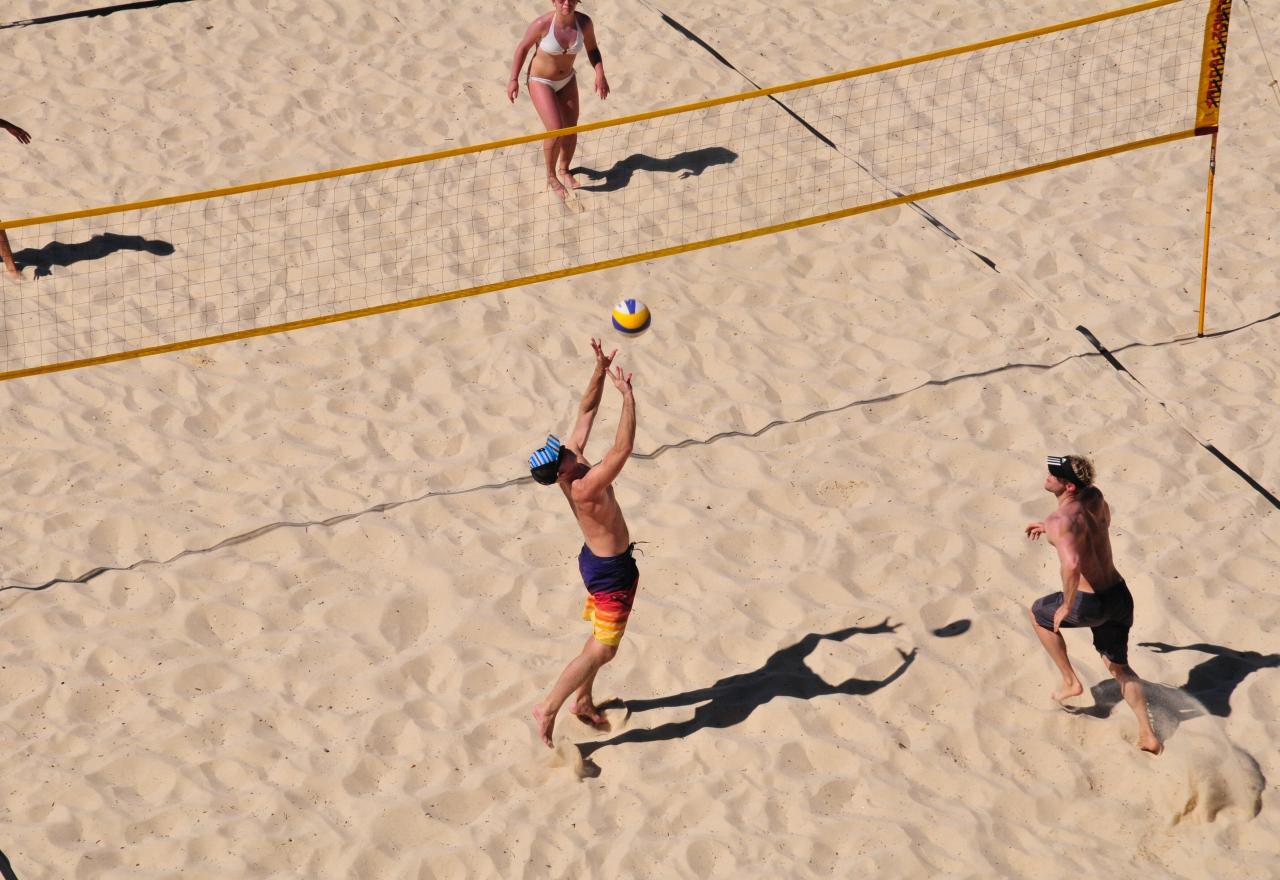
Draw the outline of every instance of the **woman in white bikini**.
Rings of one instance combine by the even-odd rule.
[[[530,97],[543,123],[549,131],[576,125],[579,117],[579,97],[574,67],[575,57],[585,49],[595,74],[594,90],[602,100],[607,97],[609,90],[591,19],[585,14],[575,11],[579,0],[552,0],[553,12],[535,18],[516,47],[507,91],[509,100],[513,103],[519,92],[518,76],[526,56],[534,49],[526,80]],[[577,188],[581,185],[570,175],[569,170],[578,137],[573,134],[543,141],[549,188],[563,198],[567,195],[566,187]]]

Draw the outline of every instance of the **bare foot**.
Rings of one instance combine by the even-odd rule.
[[[1157,756],[1163,752],[1163,744],[1153,732],[1148,734],[1140,734],[1137,743],[1138,748]]]
[[[569,194],[562,182],[556,176],[548,176],[548,188],[562,199],[566,199]]]
[[[8,269],[6,266],[6,272],[12,279],[20,281],[25,280],[23,275],[20,270],[14,269]]]
[[[1077,680],[1072,683],[1064,684],[1064,686],[1052,694],[1052,698],[1057,702],[1061,702],[1065,700],[1083,694],[1083,689],[1079,681]]]
[[[562,167],[557,170],[557,175],[561,181],[571,189],[577,189],[581,187],[581,183],[577,181],[575,177],[570,172],[569,167]]]
[[[544,744],[549,748],[553,748],[552,735],[555,717],[554,715],[547,715],[541,705],[536,705],[531,711],[538,729],[538,734]]]
[[[571,710],[575,716],[592,727],[608,727],[608,722],[591,699],[578,696],[571,705]]]

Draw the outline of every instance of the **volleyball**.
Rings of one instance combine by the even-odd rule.
[[[620,301],[613,307],[612,318],[613,327],[622,334],[629,336],[636,336],[641,334],[649,328],[651,320],[650,312],[646,305],[638,299],[628,298]]]

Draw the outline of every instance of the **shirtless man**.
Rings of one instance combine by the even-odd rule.
[[[1083,688],[1068,658],[1065,641],[1059,631],[1063,627],[1089,627],[1093,635],[1093,643],[1120,686],[1123,697],[1138,718],[1138,748],[1157,755],[1163,747],[1150,722],[1142,681],[1128,664],[1128,637],[1133,617],[1133,599],[1124,581],[1114,566],[1108,530],[1112,519],[1108,505],[1094,483],[1095,470],[1087,458],[1071,455],[1049,457],[1044,489],[1057,497],[1057,507],[1044,522],[1032,522],[1025,527],[1026,536],[1034,541],[1044,534],[1058,552],[1063,590],[1038,599],[1029,610],[1034,632],[1062,674],[1063,684],[1052,696],[1060,702],[1083,693]]]
[[[606,723],[593,699],[592,688],[596,674],[603,665],[613,659],[624,632],[638,584],[638,570],[632,554],[633,545],[612,485],[632,452],[637,425],[630,375],[620,369],[608,370],[617,351],[605,356],[598,340],[592,338],[596,365],[581,402],[577,420],[568,442],[562,445],[555,436],[549,436],[546,444],[529,458],[533,478],[542,485],[560,485],[586,541],[579,555],[579,567],[588,592],[583,618],[592,621],[593,629],[580,654],[567,665],[543,701],[531,710],[542,742],[550,748],[555,717],[565,701],[572,695],[571,712],[595,727]],[[615,441],[598,465],[591,466],[583,454],[599,408],[606,375],[622,395],[622,410]]]

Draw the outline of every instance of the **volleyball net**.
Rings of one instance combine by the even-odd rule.
[[[1216,130],[1230,0],[1157,0],[1133,7],[946,51],[777,87],[564,130],[342,170],[112,207],[5,222],[17,261],[38,283],[0,285],[0,380],[288,330],[500,290],[806,226]],[[574,165],[583,188],[567,204],[546,189],[541,141],[570,132],[580,136]]]

